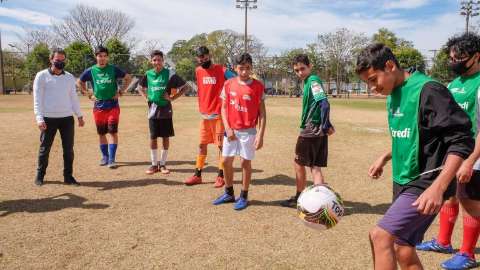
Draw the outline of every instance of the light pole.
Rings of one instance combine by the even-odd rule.
[[[245,9],[245,22],[244,41],[244,50],[246,54],[248,50],[248,44],[247,25],[248,9],[256,9],[257,7],[256,2],[257,4],[257,0],[236,0],[236,8],[243,9]]]
[[[478,10],[479,12],[480,8],[478,6],[480,3],[480,1],[477,1],[469,0],[467,1],[462,1],[461,4],[461,10],[460,14],[464,16],[466,16],[466,33],[470,32],[469,31],[469,23],[470,17],[474,17],[479,15]]]

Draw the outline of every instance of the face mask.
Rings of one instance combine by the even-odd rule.
[[[208,69],[211,65],[212,64],[211,60],[207,60],[209,61],[206,61],[202,63],[201,62],[201,66],[205,69]]]
[[[65,66],[65,62],[63,61],[54,61],[53,65],[54,65],[55,68],[63,70]]]
[[[467,63],[473,56],[465,60],[457,62],[453,62],[449,63],[449,69],[455,73],[455,74],[460,75],[465,74],[474,64],[473,62],[468,68],[466,65]]]

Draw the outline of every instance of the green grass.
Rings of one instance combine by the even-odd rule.
[[[332,106],[342,106],[354,109],[363,109],[370,110],[381,111],[385,110],[385,107],[386,99],[340,99],[330,98],[329,101],[330,102]]]

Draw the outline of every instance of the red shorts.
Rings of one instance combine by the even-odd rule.
[[[107,133],[114,134],[118,132],[119,117],[120,113],[120,109],[118,106],[110,109],[102,110],[93,108],[93,112],[94,118],[97,129],[97,133],[100,135],[104,135]]]

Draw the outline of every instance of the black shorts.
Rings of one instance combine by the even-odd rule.
[[[297,140],[295,151],[295,162],[300,165],[310,167],[327,167],[328,149],[328,136],[312,137],[303,137],[299,136]]]
[[[168,137],[173,137],[174,135],[173,121],[171,117],[166,119],[149,119],[149,123],[150,137],[152,140],[155,139],[159,137],[163,138]]]
[[[480,201],[480,171],[476,170],[473,170],[473,173],[470,181],[467,183],[462,184],[460,183],[457,184],[457,197],[460,199],[468,199],[473,200]]]

